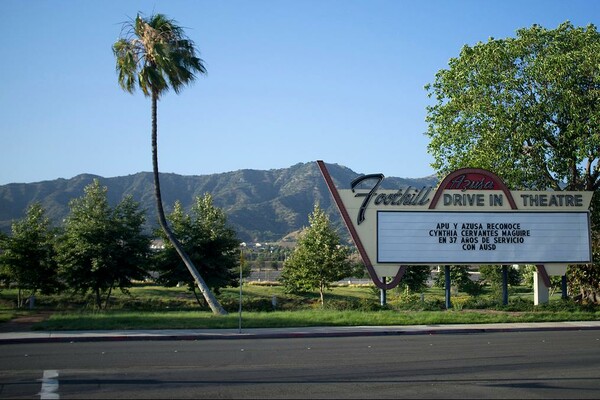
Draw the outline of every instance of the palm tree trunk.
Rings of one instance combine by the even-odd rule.
[[[157,124],[157,103],[158,97],[156,93],[152,93],[152,156],[155,194],[159,223],[168,239],[172,244],[191,274],[209,306],[215,315],[226,315],[227,313],[210,290],[191,260],[184,250],[181,244],[177,239],[169,227],[167,223],[163,207],[160,186],[158,167]]]

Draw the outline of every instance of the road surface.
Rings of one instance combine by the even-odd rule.
[[[346,337],[264,338],[238,340],[124,341],[0,344],[0,398],[262,398],[520,398],[598,398],[600,394],[600,330],[569,331],[531,331]]]

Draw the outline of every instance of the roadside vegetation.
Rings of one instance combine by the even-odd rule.
[[[332,286],[322,306],[318,290],[300,295],[287,294],[282,285],[272,284],[265,285],[245,284],[242,289],[242,328],[322,326],[418,325],[566,321],[575,320],[600,320],[600,307],[592,305],[582,305],[569,300],[561,299],[560,293],[556,293],[547,305],[533,306],[531,289],[523,286],[512,287],[508,305],[502,305],[500,298],[488,287],[478,297],[459,292],[453,296],[453,309],[445,311],[444,290],[436,287],[428,288],[421,293],[412,294],[398,289],[388,291],[386,306],[379,305],[379,290],[372,285]],[[15,289],[5,289],[0,292],[0,323],[19,315],[26,315],[42,311],[52,311],[51,317],[32,328],[38,330],[99,330],[122,329],[203,329],[238,328],[240,320],[239,307],[239,288],[227,288],[220,291],[219,300],[229,315],[214,315],[207,306],[199,311],[196,296],[185,287],[164,287],[140,282],[130,289],[129,294],[118,292],[112,297],[110,306],[105,311],[94,308],[94,298],[61,294],[43,295],[37,296],[34,310],[14,309]]]
[[[243,328],[268,327],[431,324],[595,320],[600,319],[600,307],[591,302],[577,302],[561,299],[559,282],[553,282],[554,299],[544,306],[533,306],[531,266],[509,272],[509,304],[502,304],[498,268],[479,268],[480,279],[472,279],[469,266],[451,266],[452,308],[447,311],[441,270],[433,280],[429,266],[409,266],[400,287],[387,291],[386,305],[380,306],[380,291],[372,283],[361,285],[339,284],[344,277],[364,278],[364,270],[351,251],[342,245],[327,216],[317,205],[309,217],[310,225],[301,232],[296,247],[286,250],[270,247],[259,250],[239,247],[223,213],[213,205],[209,196],[197,198],[197,206],[188,213],[177,207],[167,216],[185,247],[208,277],[207,281],[227,315],[216,315],[198,293],[194,280],[169,246],[151,250],[149,237],[140,233],[143,217],[136,204],[127,198],[113,208],[107,204],[107,190],[94,181],[83,197],[72,201],[72,211],[61,230],[50,228],[42,209],[33,205],[23,220],[14,223],[12,235],[0,238],[0,323],[21,316],[43,312],[50,317],[33,328],[43,330],[128,329],[235,328],[239,326],[239,275],[245,279],[242,295],[242,324]],[[250,273],[263,269],[281,272],[279,280],[251,284]]]

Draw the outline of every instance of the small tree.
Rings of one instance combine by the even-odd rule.
[[[450,280],[452,285],[456,286],[459,290],[471,295],[479,295],[482,289],[480,284],[470,279],[469,266],[465,265],[454,265],[450,267]],[[440,270],[435,281],[435,286],[440,287],[445,287],[445,273],[444,269],[440,269]]]
[[[57,278],[54,247],[55,230],[51,228],[49,218],[45,215],[45,211],[38,202],[29,207],[24,218],[12,224],[12,236],[0,235],[0,275],[7,281],[16,285],[18,289],[17,306],[22,307],[26,298],[34,295],[39,291],[45,294],[55,292],[59,286]]]
[[[207,285],[214,293],[218,294],[221,288],[236,285],[239,272],[239,242],[235,231],[228,226],[225,213],[219,208],[214,206],[211,194],[205,194],[204,197],[197,197],[190,213],[186,215],[180,202],[176,202],[172,213],[167,216],[174,233],[178,238],[185,251],[204,277]],[[170,242],[165,242],[165,248],[157,254],[157,267],[159,274],[158,282],[168,286],[173,286],[184,281],[194,293],[199,304],[201,303],[195,282],[173,246]],[[156,233],[165,240],[164,231],[160,230]]]
[[[499,265],[481,265],[479,269],[481,276],[481,278],[488,282],[492,286],[502,286],[502,267]],[[520,284],[523,277],[521,271],[510,266],[507,271],[508,279],[507,284],[510,285],[515,286]]]
[[[490,285],[494,293],[500,294],[502,290],[503,279],[502,274],[502,266],[498,265],[480,265],[479,271],[483,280]],[[521,271],[512,267],[507,267],[507,286],[516,286],[520,284],[523,278]]]
[[[534,276],[537,272],[537,267],[534,265],[524,265],[519,267],[519,272],[521,279],[521,284],[533,289],[534,285]],[[562,276],[549,276],[551,285],[550,290],[550,295],[551,295],[558,290],[562,290]],[[510,283],[510,276],[509,281]]]
[[[84,196],[71,201],[70,206],[71,210],[65,221],[64,233],[58,242],[58,253],[57,257],[61,276],[69,287],[80,293],[92,293],[97,307],[102,308],[107,306],[113,289],[117,287],[126,293],[128,287],[132,286],[132,280],[140,280],[146,278],[145,267],[149,250],[149,238],[141,232],[145,219],[143,212],[139,210],[139,204],[133,201],[131,197],[127,197],[113,209],[107,202],[107,187],[101,187],[98,179],[94,182],[86,187]]]
[[[8,245],[8,241],[9,237],[5,234],[2,232],[0,232],[0,260],[5,253],[7,249]],[[9,284],[10,280],[9,276],[7,272],[3,266],[2,261],[0,261],[0,282],[4,283],[5,284]]]
[[[568,284],[568,288],[570,295],[575,300],[584,303],[600,304],[600,265],[597,263],[600,258],[600,246],[598,243],[599,232],[593,232],[592,236],[596,242],[593,248],[593,259],[596,260],[596,264],[576,265],[570,265],[567,270]]]
[[[341,245],[340,237],[332,227],[329,218],[319,206],[315,205],[313,212],[309,217],[310,226],[301,233],[296,247],[290,256],[284,263],[284,267],[280,279],[287,292],[306,292],[317,288],[319,292],[321,305],[324,305],[324,291],[330,288],[331,284],[352,274],[352,266],[349,260],[350,250],[346,247]]]
[[[423,290],[427,286],[426,284],[431,274],[431,270],[430,266],[426,265],[414,265],[412,266],[408,266],[403,276],[399,286],[404,289],[408,288],[407,289],[413,292],[418,292]]]

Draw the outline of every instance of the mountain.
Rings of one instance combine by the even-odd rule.
[[[177,199],[187,210],[196,198],[210,192],[215,205],[226,212],[230,225],[236,230],[241,241],[275,241],[308,225],[308,217],[317,201],[327,212],[336,226],[342,227],[341,219],[316,163],[297,163],[289,168],[265,170],[252,170],[248,169],[216,174],[195,176],[184,176],[171,173],[161,173],[161,189],[166,213],[170,212]],[[83,196],[84,188],[95,179],[108,188],[108,201],[115,206],[124,196],[131,195],[147,211],[148,230],[158,226],[154,200],[152,172],[141,172],[132,175],[108,178],[83,173],[70,179],[59,179],[34,183],[14,183],[0,186],[0,231],[8,233],[13,220],[22,219],[28,206],[35,202],[41,203],[50,219],[57,225],[69,214],[69,200]],[[387,177],[381,186],[389,188],[433,186],[438,182],[435,176],[416,179]],[[349,188],[350,182],[360,174],[337,164],[326,164],[337,188]]]

